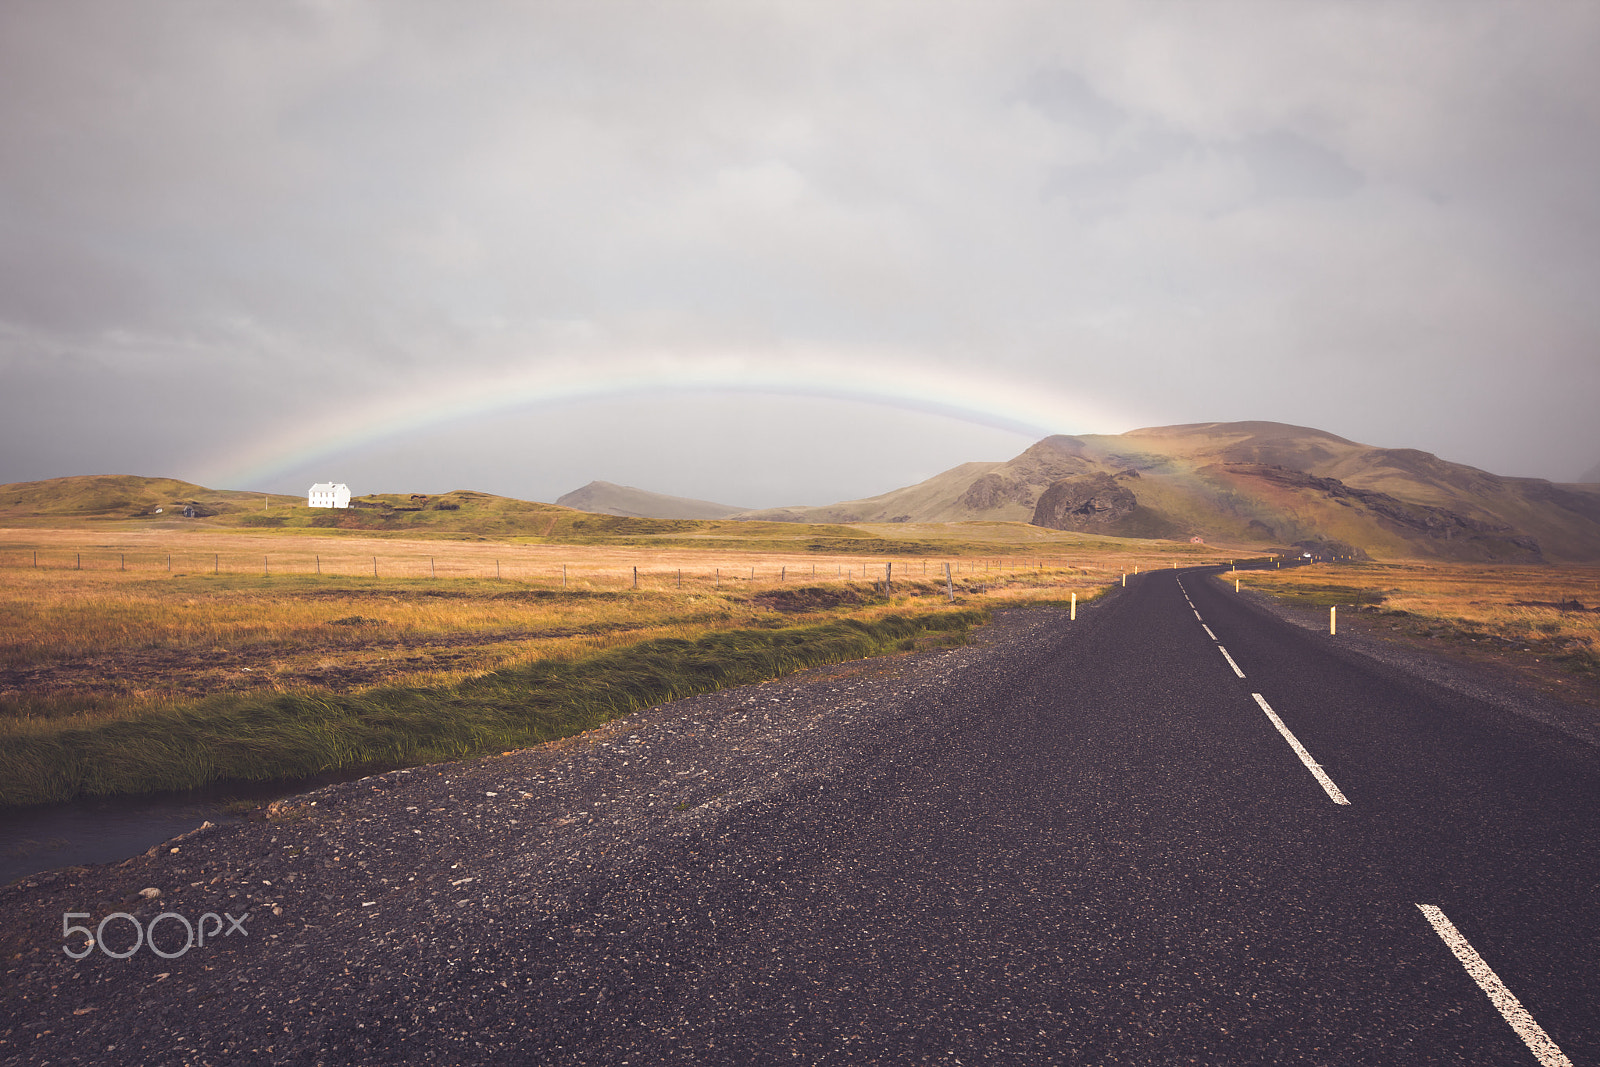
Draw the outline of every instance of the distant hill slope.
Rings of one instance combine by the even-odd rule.
[[[132,519],[169,519],[181,516],[186,504],[201,518],[261,513],[264,503],[278,508],[305,498],[239,491],[215,490],[179,480],[128,475],[97,475],[68,477],[0,485],[0,523],[12,525],[48,525],[66,521]]]
[[[1412,449],[1375,448],[1314,429],[1269,422],[1237,422],[1143,428],[1119,435],[1051,436],[1004,463],[967,463],[920,483],[869,498],[820,507],[769,509],[740,513],[739,518],[842,522],[1008,520],[1120,536],[1189,538],[1282,545],[1304,540],[1336,540],[1376,554],[1488,560],[1600,559],[1600,489],[1499,476]]]
[[[1597,463],[1578,478],[1578,482],[1588,484],[1600,484],[1600,463]]]
[[[304,497],[270,496],[264,510],[262,494],[211,489],[178,480],[129,476],[94,476],[0,485],[0,526],[27,528],[103,526],[109,530],[224,532],[273,530],[343,536],[460,540],[504,539],[525,542],[715,548],[726,551],[792,551],[925,557],[948,552],[993,552],[998,544],[1039,546],[1063,539],[1079,545],[1084,539],[1030,527],[986,528],[955,533],[907,526],[889,530],[822,524],[805,525],[713,519],[660,519],[588,513],[563,506],[465,490],[436,494],[369,494],[352,499],[349,509],[308,508]],[[197,518],[183,518],[182,504],[195,505]]]
[[[442,494],[370,494],[353,498],[349,509],[308,508],[305,497],[212,489],[179,480],[133,476],[82,476],[0,485],[0,526],[56,526],[118,521],[159,527],[192,528],[330,529],[379,533],[389,531],[448,536],[547,536],[554,528],[569,529],[591,519],[597,528],[624,521],[606,516],[592,516],[564,507],[463,490]],[[183,517],[184,505],[193,507],[195,518]]]
[[[556,504],[591,513],[629,517],[669,519],[720,519],[748,510],[743,507],[661,494],[601,481],[593,481],[579,489],[558,497]]]

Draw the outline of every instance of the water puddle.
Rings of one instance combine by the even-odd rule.
[[[236,802],[261,803],[381,772],[387,768],[367,768],[356,771],[330,772],[302,779],[254,783],[230,783],[182,793],[135,797],[84,798],[63,804],[0,810],[0,886],[18,878],[61,867],[119,862],[209,821],[217,823],[237,820]]]

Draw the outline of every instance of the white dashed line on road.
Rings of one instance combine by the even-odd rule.
[[[1421,912],[1512,1028],[1523,1040],[1543,1067],[1572,1067],[1571,1062],[1471,945],[1436,905],[1417,904]]]
[[[1217,647],[1237,676],[1242,679],[1246,677],[1244,673],[1233,659],[1224,646],[1218,643]]]
[[[1251,694],[1276,728],[1289,744],[1303,763],[1322,786],[1334,804],[1349,805],[1349,801],[1315,760],[1282,721],[1260,693]]]
[[[1214,633],[1210,630],[1209,626],[1202,623],[1202,627],[1211,638],[1215,641],[1219,640]]]

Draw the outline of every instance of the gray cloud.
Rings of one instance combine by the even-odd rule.
[[[1414,446],[1508,473],[1571,477],[1600,458],[1596,187],[1600,174],[1600,12],[1578,5],[1512,11],[1496,5],[745,5],[121,4],[65,2],[0,8],[0,481],[125,468],[199,478],[216,472],[215,456],[313,431],[305,397],[405,398],[553,366],[617,372],[641,351],[740,360],[802,378],[835,374],[835,363],[905,372],[908,391],[956,374],[1083,399],[1056,427],[1066,432],[1238,417],[1295,420],[1379,444]],[[542,430],[562,420],[526,407],[370,445],[271,476],[285,490],[344,462],[397,489],[413,476],[550,496],[592,478],[660,480],[645,487],[764,505],[884,489],[962,458],[998,458],[1027,439],[926,416],[884,415],[888,444],[850,401],[754,402],[741,393],[650,422],[650,462],[640,460],[637,401],[587,402],[561,447]],[[761,472],[717,482],[713,455],[751,453],[750,418],[762,411],[794,462],[764,446]]]

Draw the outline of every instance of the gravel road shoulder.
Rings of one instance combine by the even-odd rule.
[[[625,867],[651,862],[653,842],[714,835],[728,812],[787,791],[843,784],[894,740],[960,713],[955,695],[977,686],[999,686],[1038,652],[1038,635],[1057,627],[1060,610],[1039,608],[999,612],[966,646],[845,663],[649,708],[565,741],[471,761],[394,771],[274,803],[264,819],[201,828],[121,864],[65,869],[34,876],[0,890],[1,1062],[388,1062],[426,1046],[445,1059],[478,1061],[515,1046],[522,1026],[503,1004],[544,995],[526,984],[560,982],[540,971],[537,930],[582,930],[585,911]],[[105,927],[105,941],[76,962],[62,948],[84,949],[83,935],[63,939],[64,914],[91,929],[117,911],[146,926],[164,912],[198,924],[202,915],[247,916],[240,926],[182,952],[186,933],[179,919],[162,920],[159,938],[122,960],[107,957],[133,943],[133,924],[119,917]]]

